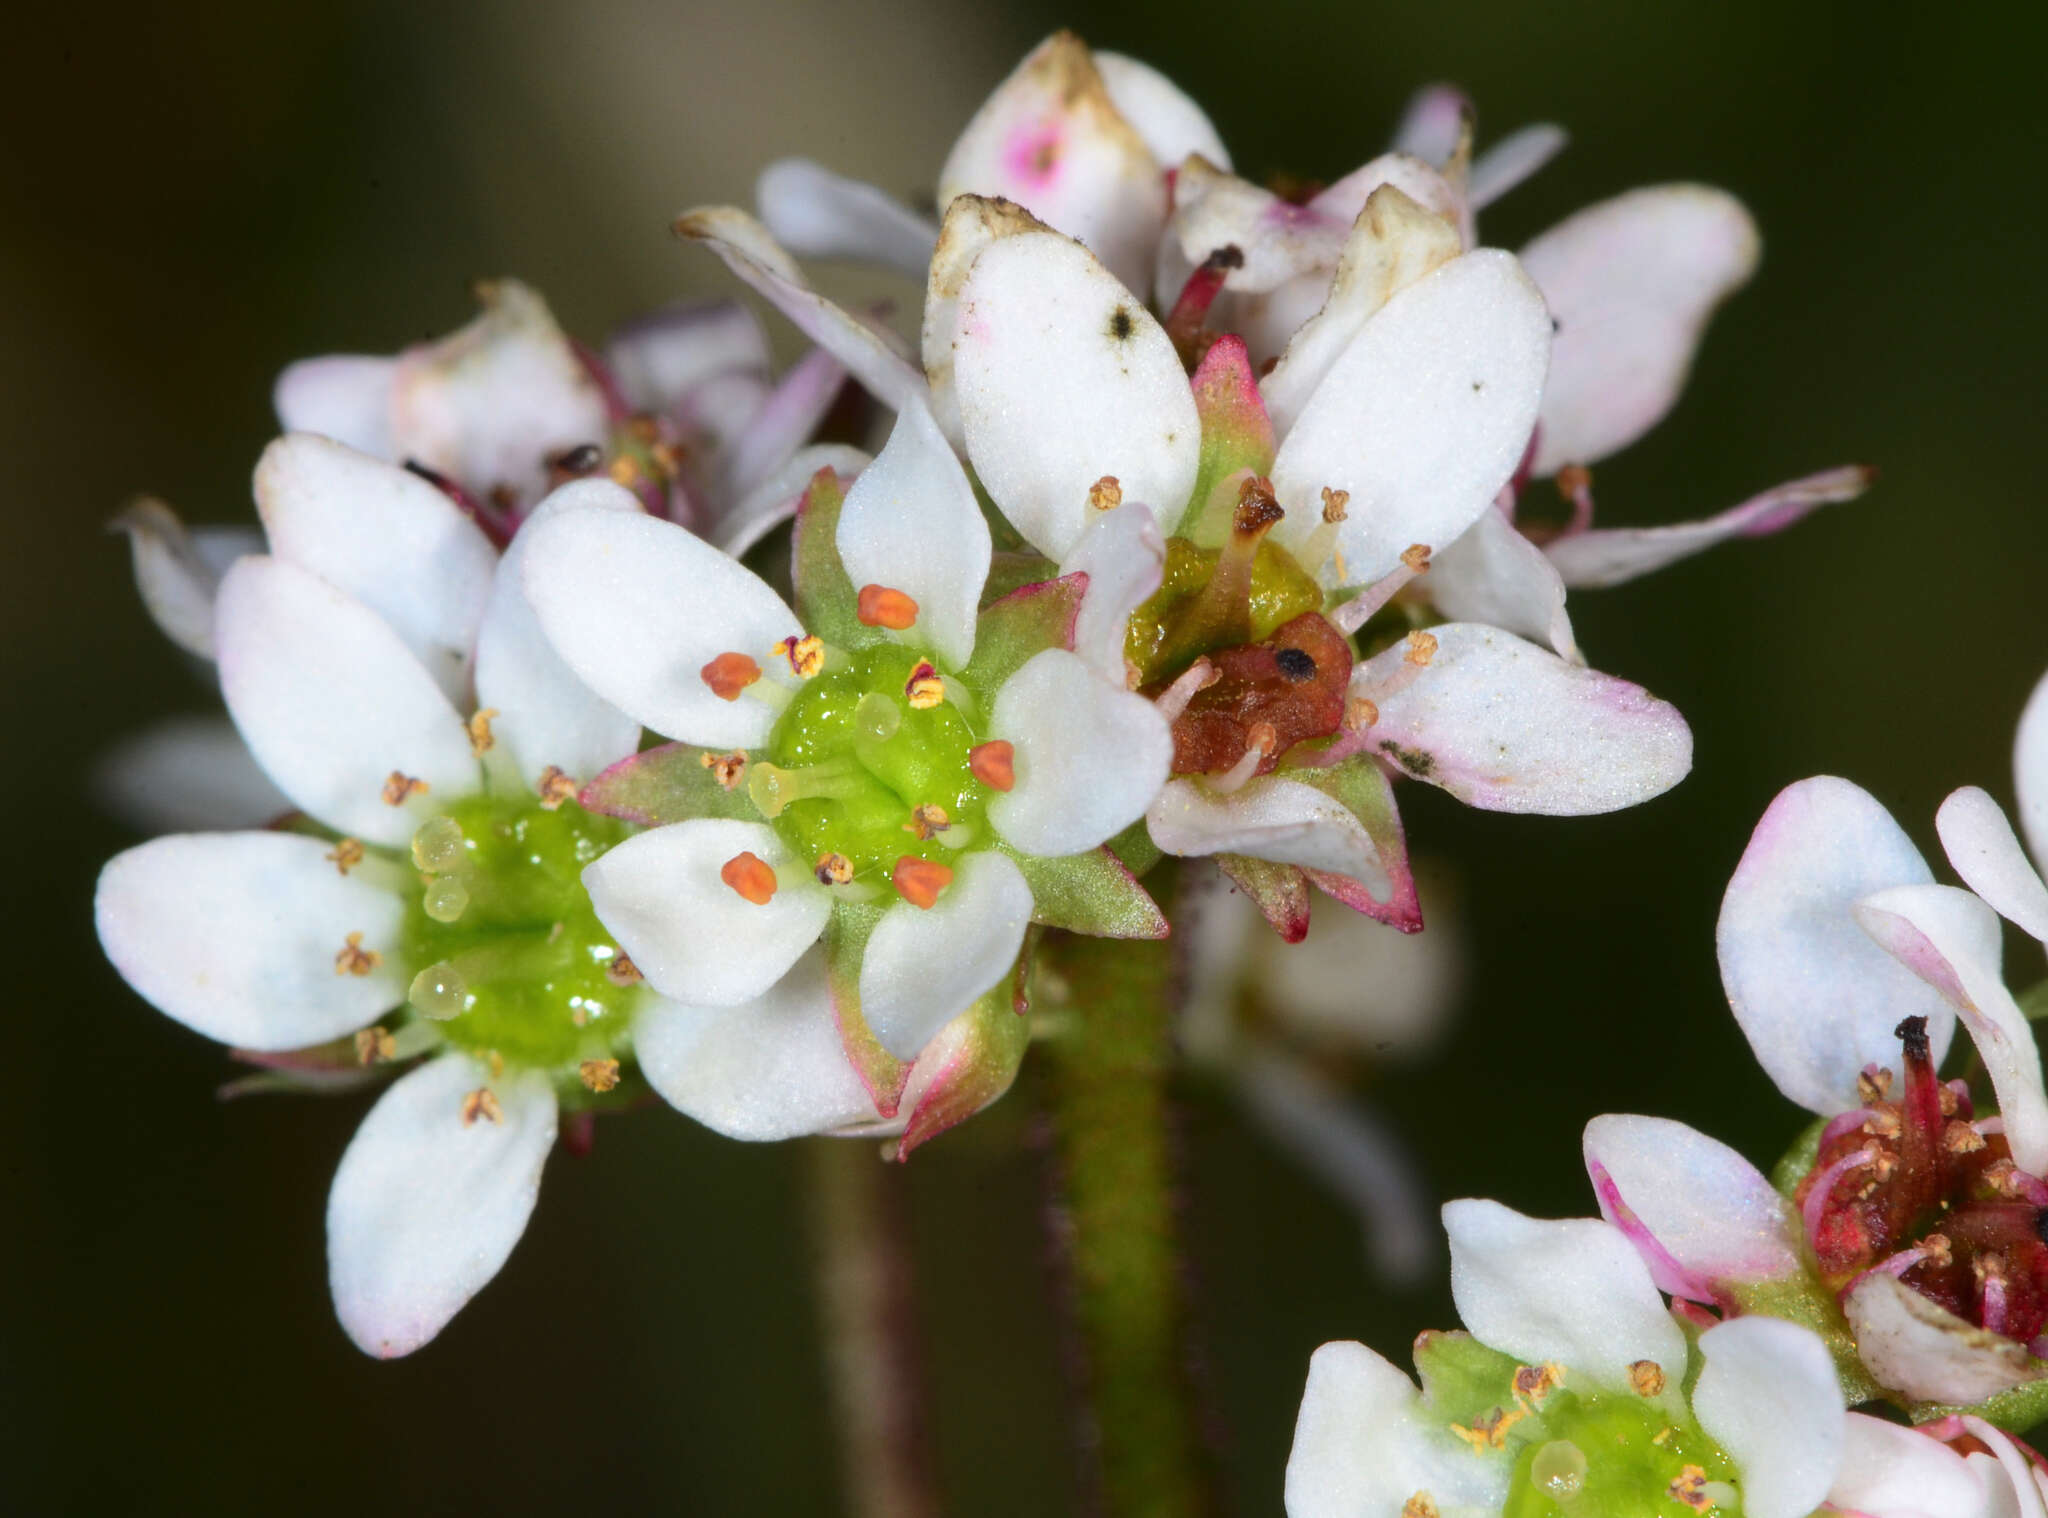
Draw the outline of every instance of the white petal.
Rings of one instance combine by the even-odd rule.
[[[403,1356],[427,1343],[498,1272],[523,1233],[537,1198],[542,1169],[555,1140],[559,1112],[549,1081],[538,1072],[510,1073],[495,1079],[476,1061],[451,1053],[400,1078],[368,1114],[343,1157],[330,1193],[327,1212],[330,1282],[339,1320],[359,1349],[383,1359]],[[497,1100],[499,1116],[464,1121],[465,1096],[487,1086]]]
[[[719,514],[706,537],[720,551],[739,558],[778,525],[794,518],[809,482],[821,468],[830,468],[850,480],[872,462],[870,454],[845,444],[815,444],[797,450],[781,466],[725,511]]]
[[[953,373],[960,299],[966,279],[982,251],[999,238],[1046,230],[1045,225],[1011,201],[970,195],[957,196],[946,209],[928,275],[921,333],[921,358],[930,390],[930,405],[935,421],[955,448],[965,453],[966,445]]]
[[[136,501],[110,523],[110,529],[124,532],[129,539],[133,573],[140,596],[155,623],[175,644],[200,658],[214,657],[213,614],[221,567],[212,561],[200,536],[209,529],[189,530],[167,505],[151,498]],[[244,551],[261,552],[261,542],[245,542]]]
[[[1473,114],[1472,101],[1458,88],[1439,83],[1418,89],[1406,104],[1392,143],[1393,148],[1439,166],[1449,161],[1469,132]]]
[[[1851,913],[1856,900],[1889,886],[1930,882],[1931,873],[1912,843],[1878,802],[1850,782],[1829,776],[1796,782],[1778,795],[1759,823],[1726,891],[1717,928],[1718,959],[1731,1008],[1765,1071],[1788,1098],[1815,1113],[1831,1116],[1862,1104],[1855,1078],[1867,1064],[1897,1070],[1901,1047],[1894,1029],[1905,1016],[1925,1016],[1934,1060],[1939,1065],[1954,1030],[1954,1015],[1943,998],[1872,942]]]
[[[1410,775],[1442,787],[1469,804],[1489,810],[1582,816],[1633,806],[1665,792],[1689,772],[1692,746],[1688,727],[1675,708],[1628,682],[1574,665],[1509,633],[1472,623],[1447,623],[1431,628],[1437,651],[1417,679],[1388,697],[1372,694],[1407,656],[1401,644],[1374,658],[1354,673],[1354,689],[1378,702],[1379,720],[1371,732],[1371,747]]]
[[[255,495],[273,556],[314,573],[385,619],[455,701],[466,696],[471,652],[499,556],[486,535],[439,489],[418,476],[317,435],[296,432],[269,444],[255,471]]]
[[[292,810],[292,805],[263,772],[230,722],[220,717],[183,716],[166,719],[120,742],[94,765],[92,790],[103,805],[132,825],[149,832],[263,828]]]
[[[1555,565],[1497,509],[1482,513],[1473,526],[1430,561],[1425,588],[1435,608],[1454,621],[1487,623],[1535,642],[1549,644],[1562,658],[1584,664],[1565,607],[1565,586]]]
[[[1796,1214],[1759,1171],[1732,1148],[1682,1123],[1658,1117],[1602,1115],[1587,1124],[1583,1141],[1584,1158],[1604,1217],[1632,1240],[1661,1291],[1707,1304],[1726,1300],[1725,1286],[1796,1276],[1803,1268],[1803,1232]]]
[[[648,314],[618,331],[606,345],[604,357],[614,381],[630,405],[639,410],[668,413],[680,406],[693,390],[713,377],[734,372],[765,377],[772,364],[767,336],[749,308],[735,300],[677,302]]]
[[[1658,1364],[1674,1386],[1687,1367],[1687,1344],[1641,1260],[1620,1231],[1597,1219],[1536,1220],[1486,1199],[1448,1202],[1442,1211],[1450,1243],[1452,1294],[1463,1322],[1481,1342],[1530,1363],[1555,1361],[1605,1387],[1629,1387],[1629,1366],[1646,1359]]]
[[[1698,1347],[1704,1361],[1691,1400],[1702,1428],[1734,1459],[1739,1468],[1742,1510],[1750,1518],[1806,1518],[1826,1497],[1840,1467],[1844,1441],[1842,1397],[1831,1356],[1819,1337],[1805,1327],[1766,1316],[1744,1316],[1720,1323],[1700,1336]]]
[[[523,573],[537,525],[572,510],[640,514],[640,503],[631,492],[605,478],[574,481],[556,490],[537,507],[510,544],[493,581],[477,643],[476,678],[478,707],[496,710],[492,732],[513,773],[531,787],[550,764],[578,780],[587,780],[637,749],[641,724],[595,694],[565,663],[546,638],[524,590]]]
[[[1770,535],[1786,528],[1821,506],[1854,500],[1867,489],[1875,475],[1866,468],[1850,465],[1782,483],[1714,516],[1702,520],[1648,528],[1594,528],[1552,541],[1544,551],[1561,573],[1565,584],[1574,588],[1598,588],[1622,584],[1729,540]]]
[[[1237,248],[1239,263],[1225,275],[1225,290],[1248,295],[1266,294],[1299,277],[1311,274],[1326,276],[1339,265],[1353,218],[1320,216],[1228,172],[1201,156],[1182,163],[1176,175],[1175,208],[1166,239],[1178,257],[1168,257],[1163,245],[1157,283],[1162,304],[1173,302],[1186,278],[1214,252],[1227,246]]]
[[[2014,754],[2014,777],[2021,826],[2034,859],[2048,858],[2048,675],[2044,675],[2030,694],[2016,732]]]
[[[1882,1518],[1993,1518],[1984,1504],[1984,1490],[1964,1460],[1940,1440],[1919,1430],[1852,1411],[1844,1419],[1842,1463],[1827,1500],[1840,1510],[1878,1515]]]
[[[854,482],[841,508],[835,540],[849,580],[856,590],[872,584],[900,590],[917,603],[917,618],[903,639],[929,648],[953,669],[964,667],[973,653],[979,602],[991,555],[991,534],[963,469],[923,403],[905,405],[884,449]]]
[[[1973,1405],[2035,1378],[2026,1350],[2021,1344],[1964,1322],[1884,1271],[1869,1271],[1849,1292],[1842,1305],[1864,1366],[1882,1385],[1915,1400],[1946,1404]]]
[[[2035,938],[2048,941],[2048,887],[2028,859],[2002,808],[1983,788],[1966,787],[1949,794],[1936,814],[1937,831],[1951,865],[1976,894]]]
[[[1297,542],[1320,521],[1321,493],[1326,486],[1350,492],[1350,511],[1339,531],[1347,584],[1368,584],[1394,569],[1410,544],[1445,547],[1484,513],[1513,474],[1526,446],[1542,390],[1551,327],[1540,294],[1508,253],[1482,249],[1452,260],[1391,298],[1363,327],[1317,386],[1279,448],[1271,478],[1288,518],[1278,530]]]
[[[1118,480],[1124,499],[1144,502],[1164,517],[1175,517],[1188,501],[1199,463],[1200,424],[1185,371],[1164,331],[1134,296],[1084,248],[1052,233],[1029,233],[1002,238],[980,253],[963,287],[955,343],[954,381],[970,457],[983,485],[1019,532],[1049,557],[1064,558],[1087,525],[1089,488],[1106,475]]]
[[[1426,1411],[1410,1378],[1373,1351],[1358,1343],[1338,1342],[1322,1345],[1312,1357],[1285,1477],[1285,1507],[1288,1518],[1396,1518],[1415,1493],[1426,1491],[1444,1514],[1496,1512],[1506,1497],[1513,1464],[1506,1459],[1477,1458],[1446,1431],[1443,1418]]]
[[[1376,897],[1387,898],[1392,886],[1375,845],[1359,819],[1331,795],[1300,781],[1273,775],[1256,778],[1231,795],[1219,795],[1195,778],[1177,778],[1167,782],[1145,816],[1154,841],[1164,852],[1184,856],[1231,853],[1345,875],[1365,883]]]
[[[2044,1093],[2040,1053],[2029,1022],[2002,982],[2002,930],[1996,912],[1971,893],[1943,885],[1912,885],[1881,890],[1857,902],[1854,914],[1867,933],[1954,1005],[1968,1029],[1991,1078],[2012,1156],[2022,1169],[2037,1175],[2048,1169],[2048,1093]]]
[[[835,1130],[855,1123],[876,1121],[879,1115],[844,1051],[825,974],[823,949],[814,947],[764,996],[732,1006],[696,1006],[655,998],[634,1014],[634,1048],[641,1070],[663,1098],[689,1116],[727,1137],[745,1140],[774,1140]]]
[[[545,635],[570,668],[599,695],[659,734],[711,747],[754,747],[767,737],[776,710],[744,692],[732,702],[715,695],[702,679],[702,668],[723,652],[739,652],[757,661],[772,680],[776,642],[802,630],[796,616],[768,586],[734,560],[678,526],[639,514],[566,512],[533,528],[523,573],[524,587]]]
[[[813,349],[784,375],[749,422],[732,438],[725,451],[717,495],[728,501],[749,493],[778,470],[817,429],[837,399],[846,378],[846,371],[834,356],[822,349]]]
[[[1191,98],[1163,74],[1139,60],[1115,52],[1094,51],[1093,61],[1118,113],[1137,131],[1158,166],[1172,169],[1193,153],[1226,170],[1231,167],[1228,153],[1209,118]]]
[[[757,180],[755,199],[761,219],[779,242],[798,256],[875,263],[914,278],[923,278],[938,234],[933,222],[873,185],[839,175],[808,159],[788,158],[770,163]]]
[[[1058,33],[1036,48],[978,110],[952,149],[940,173],[936,200],[943,208],[962,192],[1005,197],[1047,223],[1088,246],[1128,284],[1140,285],[1149,274],[1152,253],[1168,211],[1163,167],[1115,104],[1086,47],[1070,33]]]
[[[586,866],[581,877],[597,914],[647,980],[661,994],[689,1005],[734,1006],[765,994],[818,938],[831,912],[831,899],[803,862],[792,858],[772,829],[762,824],[728,820],[694,819],[635,835]],[[742,897],[722,880],[720,868],[743,852],[751,852],[777,873],[779,887],[767,903],[758,905]]]
[[[1336,181],[1310,199],[1308,209],[1315,214],[1347,223],[1355,221],[1375,191],[1384,186],[1393,186],[1422,207],[1443,218],[1459,232],[1461,247],[1475,246],[1469,206],[1461,189],[1451,181],[1449,166],[1433,164],[1413,155],[1390,151],[1375,158]]]
[[[283,431],[316,433],[374,457],[397,462],[391,430],[393,384],[398,362],[389,356],[330,355],[293,362],[280,373],[273,389],[273,407]]]
[[[465,725],[433,678],[384,619],[306,570],[272,557],[240,560],[221,583],[216,621],[221,686],[231,717],[263,770],[301,809],[340,832],[394,847],[405,844],[423,820],[422,808],[442,805],[475,790],[480,777]],[[384,800],[385,781],[395,772],[426,783],[428,789],[398,807]]]
[[[709,207],[685,213],[675,224],[680,236],[706,244],[738,276],[778,308],[812,341],[835,356],[875,397],[894,410],[926,396],[924,377],[901,356],[892,340],[813,291],[784,250],[776,244],[763,226],[745,213],[729,207]]]
[[[106,864],[95,897],[96,927],[107,956],[131,987],[165,1014],[223,1044],[274,1052],[318,1044],[363,1027],[404,998],[408,975],[398,951],[405,908],[371,868],[340,874],[323,840],[280,832],[170,835],[125,851]],[[361,934],[361,948],[381,954],[383,962],[364,976],[338,972],[335,959],[352,934]]]
[[[1014,746],[1015,787],[991,800],[987,815],[1006,841],[1026,853],[1049,856],[1070,855],[1097,846],[1142,816],[1167,779],[1172,757],[1171,731],[1151,701],[1101,679],[1076,654],[1049,648],[1033,656],[1006,681],[993,702],[989,732]]]
[[[1160,587],[1166,546],[1151,508],[1131,500],[1110,511],[1096,513],[1058,568],[1060,576],[1083,572],[1090,578],[1074,628],[1073,650],[1103,678],[1120,687],[1124,682],[1126,634],[1130,614]]]
[[[969,853],[957,864],[954,878],[928,910],[900,901],[885,912],[866,945],[859,978],[861,1012],[886,1050],[902,1059],[913,1059],[931,1037],[1012,971],[1033,910],[1033,896],[1018,867],[1003,854],[986,850]]]
[[[1536,123],[1517,129],[1488,147],[1472,162],[1467,185],[1467,198],[1474,212],[1484,208],[1533,175],[1568,144],[1568,135],[1562,127],[1547,123]]]
[[[1558,323],[1533,470],[1542,476],[1567,463],[1593,464],[1640,437],[1668,411],[1682,388],[1706,321],[1720,302],[1749,280],[1761,247],[1755,225],[1741,203],[1718,189],[1684,184],[1642,188],[1582,210],[1529,243],[1521,257]]]

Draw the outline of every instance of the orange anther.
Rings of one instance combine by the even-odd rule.
[[[727,652],[721,654],[702,667],[700,674],[704,682],[717,697],[728,701],[736,700],[741,692],[760,678],[762,669],[753,658],[739,652]]]
[[[905,630],[914,625],[919,611],[917,601],[902,591],[876,584],[860,587],[857,597],[856,616],[863,625],[884,627],[893,630]]]
[[[968,756],[971,774],[983,784],[998,791],[1009,792],[1015,785],[1013,744],[1003,740],[993,740],[971,748]]]
[[[773,897],[777,888],[776,876],[772,868],[751,851],[743,851],[721,866],[720,877],[727,886],[744,899],[755,905],[766,905]]]
[[[892,884],[902,898],[921,909],[929,909],[935,904],[941,892],[951,884],[954,872],[946,865],[907,855],[898,858],[891,877]]]

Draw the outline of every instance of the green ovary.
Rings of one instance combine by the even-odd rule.
[[[1160,587],[1130,618],[1125,655],[1140,671],[1141,684],[1149,685],[1180,672],[1166,666],[1169,640],[1180,614],[1209,583],[1218,568],[1220,550],[1200,548],[1185,538],[1169,539]],[[1259,543],[1252,567],[1249,603],[1251,642],[1259,642],[1302,613],[1322,610],[1324,596],[1316,580],[1284,549],[1269,540]],[[1189,657],[1211,649],[1180,650]]]
[[[618,948],[596,916],[579,878],[583,867],[629,835],[628,825],[586,812],[571,800],[553,811],[524,796],[465,798],[422,827],[412,844],[420,890],[410,899],[405,928],[406,964],[420,968],[410,991],[414,1010],[433,1020],[451,1044],[482,1056],[500,1055],[508,1064],[562,1071],[592,1058],[618,1057],[637,988],[607,976]]]
[[[984,818],[990,791],[970,772],[969,751],[981,740],[961,703],[970,699],[957,677],[934,671],[944,683],[945,699],[923,709],[912,705],[906,688],[925,657],[910,649],[886,644],[862,650],[803,684],[748,772],[748,793],[797,859],[812,867],[827,855],[839,854],[853,866],[855,879],[886,880],[898,860],[907,855],[953,865],[964,847],[986,847],[990,834]],[[909,827],[915,807],[941,808],[949,826],[921,840]]]
[[[1710,1511],[1718,1518],[1741,1518],[1735,1465],[1689,1416],[1674,1418],[1658,1403],[1623,1394],[1577,1394],[1559,1389],[1541,1405],[1540,1427],[1519,1450],[1503,1518],[1697,1518]]]

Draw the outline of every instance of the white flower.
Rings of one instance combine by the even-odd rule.
[[[1855,1412],[1846,1418],[1843,1464],[1829,1495],[1830,1510],[1870,1518],[2048,1518],[2048,1476],[2037,1453],[1980,1418],[1963,1415],[1913,1429]]]

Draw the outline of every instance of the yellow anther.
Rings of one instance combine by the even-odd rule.
[[[1114,475],[1104,475],[1091,485],[1088,495],[1088,506],[1099,511],[1110,511],[1121,504],[1123,494],[1119,480]]]
[[[603,1093],[611,1091],[618,1085],[620,1078],[620,1062],[614,1058],[596,1058],[583,1060],[577,1069],[583,1086],[594,1093]]]
[[[1400,1518],[1440,1518],[1440,1509],[1428,1491],[1417,1491],[1405,1501],[1401,1510]]]
[[[1528,1414],[1525,1408],[1509,1410],[1496,1407],[1469,1427],[1453,1424],[1450,1430],[1477,1452],[1503,1449],[1508,1431]]]
[[[394,1035],[381,1025],[359,1030],[353,1037],[359,1065],[367,1066],[394,1058],[396,1053],[396,1041]]]
[[[1694,1464],[1687,1464],[1667,1488],[1667,1496],[1700,1513],[1707,1513],[1715,1505],[1706,1490],[1708,1482],[1704,1468]]]
[[[793,673],[803,680],[811,679],[823,670],[825,659],[825,646],[822,640],[814,635],[791,635],[778,642],[771,652],[776,655],[785,658]]]
[[[1986,1147],[1986,1141],[1971,1123],[1951,1119],[1945,1126],[1943,1132],[1943,1147],[1950,1153],[1958,1156],[1976,1152]]]
[[[1430,633],[1418,630],[1408,634],[1405,641],[1406,650],[1405,659],[1409,664],[1419,667],[1428,666],[1439,648],[1438,640]]]
[[[928,840],[937,833],[947,830],[950,826],[950,818],[943,808],[935,804],[923,804],[913,808],[910,820],[903,825],[903,830],[911,833],[920,841]]]
[[[473,755],[480,757],[495,745],[491,722],[499,713],[497,708],[480,708],[468,719],[467,728]]]
[[[744,751],[735,750],[724,754],[706,752],[700,756],[700,762],[713,776],[724,790],[731,791],[739,787],[743,782],[748,760]]]
[[[1415,573],[1420,574],[1427,570],[1431,561],[1432,549],[1427,545],[1417,543],[1411,545],[1401,552],[1400,558],[1403,564]]]
[[[931,663],[922,661],[915,666],[905,685],[905,697],[912,709],[927,710],[941,704],[946,698],[945,682]]]
[[[845,885],[853,879],[854,867],[845,855],[835,852],[826,852],[817,859],[814,874],[820,884],[831,886]]]
[[[388,776],[382,788],[382,798],[386,804],[395,807],[403,805],[412,795],[427,793],[431,789],[428,781],[410,776],[394,769]]]
[[[338,841],[334,849],[328,851],[324,857],[335,864],[339,874],[346,876],[352,868],[361,863],[367,855],[364,845],[356,838],[348,837]]]
[[[1348,731],[1362,731],[1370,728],[1378,722],[1380,714],[1376,704],[1365,697],[1349,697],[1346,702],[1343,724]]]
[[[1513,1390],[1518,1400],[1532,1407],[1541,1405],[1551,1392],[1563,1384],[1565,1377],[1565,1367],[1555,1362],[1544,1362],[1539,1365],[1518,1367],[1513,1378]]]
[[[465,1127],[473,1126],[480,1116],[495,1124],[502,1122],[502,1111],[499,1101],[488,1087],[481,1087],[467,1093],[463,1098],[460,1106],[461,1121]]]
[[[1628,1369],[1630,1385],[1637,1394],[1646,1398],[1651,1398],[1661,1395],[1666,1385],[1666,1376],[1661,1366],[1653,1360],[1643,1359],[1631,1363]]]
[[[1337,523],[1346,520],[1348,503],[1350,496],[1350,491],[1326,486],[1321,489],[1322,511],[1322,520],[1326,523]]]
[[[376,950],[363,948],[362,941],[364,936],[363,932],[350,932],[346,936],[343,948],[337,952],[334,961],[336,973],[363,977],[368,975],[382,963],[382,955]]]
[[[616,951],[604,970],[605,979],[614,986],[625,987],[640,983],[643,977],[631,959],[622,951]]]
[[[567,802],[575,800],[578,794],[578,787],[575,780],[557,766],[547,765],[536,782],[536,792],[542,809],[550,811],[557,810]]]

